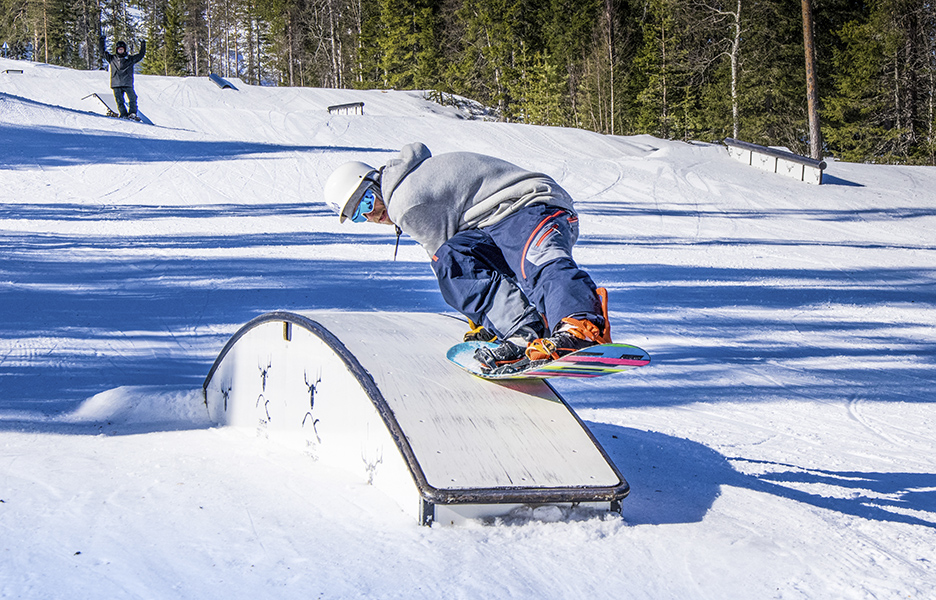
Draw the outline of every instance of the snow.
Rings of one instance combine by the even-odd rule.
[[[140,107],[155,127],[97,116],[92,92],[108,94],[107,75],[0,59],[0,375],[0,597],[21,598],[437,598],[925,598],[936,588],[936,238],[936,168],[829,163],[824,186],[812,186],[740,165],[719,145],[473,121],[455,108],[433,105],[417,92],[260,88],[233,81],[239,91],[221,90],[207,79],[138,76]],[[553,176],[577,198],[583,230],[575,256],[610,293],[614,338],[644,347],[655,359],[650,367],[593,382],[560,382],[556,387],[587,423],[633,487],[620,516],[538,509],[493,525],[420,528],[380,491],[282,446],[207,422],[199,386],[228,337],[252,317],[271,310],[446,311],[424,252],[406,236],[393,263],[393,231],[376,225],[342,225],[318,202],[329,171],[348,159],[381,164],[411,141],[424,141],[434,153],[463,150],[489,153]],[[365,115],[328,115],[327,105],[364,101]]]

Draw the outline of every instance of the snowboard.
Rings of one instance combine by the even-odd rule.
[[[105,116],[117,118],[120,118],[118,113],[112,108],[110,104],[106,101],[96,92],[82,98],[82,100],[94,97],[98,100],[105,110]],[[154,124],[144,115],[138,111],[136,119],[129,116],[123,119],[151,125]]]
[[[483,379],[492,380],[542,379],[558,377],[591,378],[609,375],[649,364],[651,358],[645,351],[633,345],[613,343],[594,346],[563,356],[558,359],[532,362],[527,368],[516,372],[501,374],[489,374],[481,370],[481,363],[474,359],[475,350],[482,347],[496,347],[497,343],[476,341],[470,341],[455,345],[448,350],[447,358],[464,370]]]

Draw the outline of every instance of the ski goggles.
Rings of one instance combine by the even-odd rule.
[[[369,188],[365,192],[351,217],[352,222],[359,223],[367,222],[367,215],[374,210],[376,196],[373,190]]]

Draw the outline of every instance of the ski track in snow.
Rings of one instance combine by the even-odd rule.
[[[86,94],[107,92],[107,75],[0,59],[0,69],[23,68],[23,75],[0,74],[0,298],[5,318],[0,334],[0,597],[71,598],[77,589],[89,597],[541,598],[860,599],[927,598],[936,587],[936,325],[936,169],[829,162],[825,186],[812,186],[742,166],[717,145],[603,136],[578,130],[480,122],[425,100],[420,92],[261,88],[234,81],[238,91],[222,91],[204,78],[138,77],[140,105],[153,127],[99,116]],[[212,427],[199,386],[228,336],[252,317],[271,310],[446,311],[424,252],[405,235],[394,263],[392,230],[374,225],[343,226],[318,202],[329,171],[348,159],[383,164],[403,144],[423,140],[434,153],[462,150],[490,153],[553,176],[577,198],[582,230],[575,256],[610,293],[613,336],[649,350],[652,366],[598,382],[564,381],[555,385],[588,425],[632,486],[621,517],[578,511],[528,510],[494,525],[420,528],[373,487],[243,431]],[[365,115],[329,115],[327,105],[365,101]]]

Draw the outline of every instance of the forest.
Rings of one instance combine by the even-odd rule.
[[[82,69],[102,69],[97,40],[103,32],[110,48],[120,38],[135,52],[145,38],[148,52],[139,72],[172,76],[205,76],[212,72],[256,85],[420,90],[443,104],[466,96],[491,108],[492,115],[503,121],[582,128],[615,135],[651,134],[665,139],[715,141],[731,137],[808,154],[809,144],[802,0],[0,0],[0,41],[7,56]],[[824,155],[855,162],[936,165],[936,105],[936,10],[931,0],[812,0],[818,89]]]

